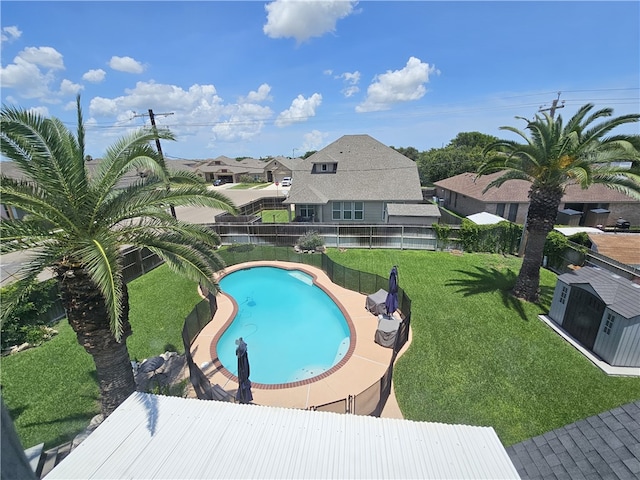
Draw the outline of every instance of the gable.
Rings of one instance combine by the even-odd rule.
[[[423,199],[417,166],[414,162],[398,152],[367,135],[346,135],[294,166],[293,176],[295,180],[290,191],[287,203],[312,203],[319,198],[325,198],[329,201],[354,201],[419,202]],[[326,165],[327,169],[323,171],[321,165]],[[312,196],[311,187],[316,192]]]

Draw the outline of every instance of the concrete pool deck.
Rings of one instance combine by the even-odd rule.
[[[272,266],[288,268],[292,266],[313,276],[316,283],[332,295],[342,306],[344,311],[350,318],[355,331],[356,338],[354,351],[341,368],[330,375],[308,384],[283,388],[252,388],[254,404],[304,409],[340,400],[351,395],[357,395],[376,382],[383,376],[391,360],[392,349],[383,347],[374,342],[374,337],[377,326],[377,318],[364,308],[366,296],[346,289],[332,283],[327,275],[319,268],[307,265],[282,262],[261,261],[241,264],[228,267],[226,273],[250,266]],[[225,294],[219,294],[217,298],[218,309],[212,321],[205,327],[194,341],[191,350],[194,361],[205,373],[212,385],[217,384],[233,395],[239,385],[214,365],[212,357],[214,338],[234,314],[234,306],[232,300]],[[394,395],[392,387],[392,392],[385,406],[382,416],[392,418],[403,418]],[[403,349],[407,348],[411,339],[411,333],[409,340]]]

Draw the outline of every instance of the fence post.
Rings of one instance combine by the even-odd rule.
[[[402,225],[401,228],[401,250],[403,250],[404,240],[404,225]]]
[[[143,260],[142,255],[142,248],[138,248],[140,249],[137,249],[137,253],[138,261],[140,265],[140,269],[141,271],[140,276],[144,275],[147,272],[145,272]]]

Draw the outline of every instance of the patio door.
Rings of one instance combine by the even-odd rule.
[[[563,324],[564,329],[584,346],[590,350],[592,350],[602,319],[605,309],[605,304],[600,298],[589,292],[574,285],[571,290]]]

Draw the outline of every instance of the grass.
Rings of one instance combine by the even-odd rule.
[[[263,210],[261,213],[262,223],[289,223],[289,210]]]
[[[444,252],[429,252],[382,250],[349,250],[342,254],[332,249],[329,256],[346,266],[387,276],[391,266],[398,265],[400,285],[412,300],[412,323],[413,341],[408,351],[400,358],[394,371],[395,392],[404,417],[413,420],[493,426],[504,445],[509,445],[640,398],[640,378],[607,376],[536,317],[548,312],[557,277],[549,271],[541,270],[541,303],[537,305],[519,301],[508,294],[515,281],[520,265],[520,259],[484,254],[467,254],[457,256]]]
[[[93,360],[77,342],[75,334],[65,319],[56,326],[60,334],[40,347],[2,358],[1,365],[2,397],[13,419],[23,446],[28,447],[44,441],[47,448],[69,440],[86,427],[91,418],[99,413],[98,390]],[[181,333],[184,319],[200,300],[195,284],[171,273],[167,266],[162,266],[129,283],[130,307],[130,321],[134,332],[127,342],[131,358],[140,360],[169,351],[183,352]]]
[[[556,280],[555,274],[542,270],[540,305],[518,301],[508,294],[518,272],[520,259],[499,255],[387,250],[348,250],[343,253],[331,248],[327,253],[340,264],[386,277],[392,265],[398,265],[400,285],[412,299],[412,323],[413,341],[409,349],[398,361],[394,374],[395,393],[405,418],[414,420],[492,426],[504,444],[509,445],[640,398],[640,379],[606,376],[538,319],[537,315],[548,311]],[[29,446],[44,441],[50,446],[70,438],[84,427],[98,410],[94,368],[91,359],[76,342],[74,334],[65,322],[60,327],[60,335],[41,347],[2,359],[3,397],[13,417],[23,444]],[[170,273],[166,267],[160,267],[130,284],[131,320],[134,332],[128,343],[131,356],[140,359],[164,352],[171,345],[182,352],[180,336],[183,319],[198,301],[194,284]]]
[[[268,186],[272,184],[268,183],[238,183],[228,188],[231,189],[241,190],[252,189],[262,189],[267,187]]]

